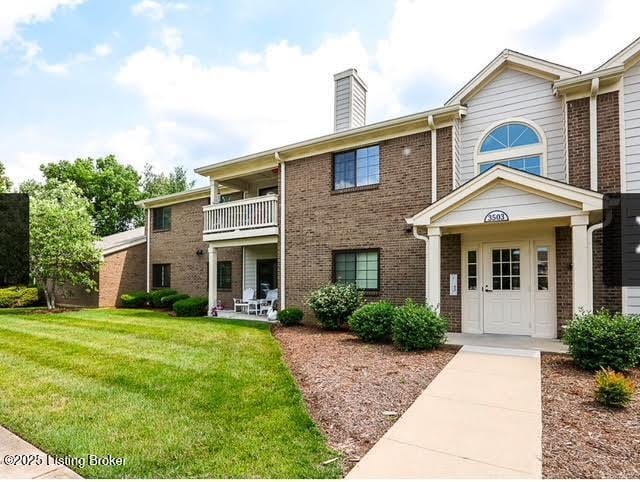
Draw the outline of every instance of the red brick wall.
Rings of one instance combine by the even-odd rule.
[[[444,235],[441,239],[441,312],[447,319],[449,323],[449,331],[454,332],[461,332],[461,237],[458,233],[451,235]],[[449,295],[449,275],[454,273],[458,275],[458,295],[454,296]]]
[[[556,294],[557,314],[558,336],[562,336],[562,325],[573,317],[572,267],[572,244],[571,227],[555,227],[556,254]]]
[[[304,301],[311,291],[332,281],[332,250],[370,248],[380,248],[380,291],[370,299],[385,299],[400,304],[408,297],[422,301],[425,296],[425,243],[414,238],[411,232],[407,232],[404,218],[417,213],[430,203],[430,133],[421,133],[380,142],[380,183],[378,187],[339,193],[332,192],[332,155],[328,153],[290,162],[286,165],[286,271],[287,307],[302,307],[308,313]]]
[[[232,261],[232,288],[229,290],[224,290],[218,289],[218,298],[222,303],[225,309],[233,309],[233,297],[240,298],[242,294],[242,247],[231,247],[227,248],[218,248],[218,261]],[[208,282],[207,284],[207,293],[208,291]]]
[[[208,245],[202,240],[203,218],[202,207],[208,204],[208,199],[204,198],[171,205],[172,211],[171,229],[167,231],[151,232],[151,264],[171,263],[171,287],[181,293],[185,293],[192,296],[208,296]],[[218,248],[218,257],[219,261],[232,260],[232,292],[220,292],[218,297],[225,306],[232,306],[231,297],[241,297],[242,264],[241,248]],[[196,254],[198,250],[202,251],[201,255]]]
[[[453,189],[452,133],[452,127],[447,127],[436,130],[436,141],[437,189],[437,199],[440,199],[450,193]]]
[[[598,163],[598,191],[603,193],[620,191],[620,143],[618,91],[597,95],[597,131],[598,143],[597,147]]]
[[[568,155],[569,183],[582,188],[590,189],[590,141],[589,98],[583,98],[567,102],[568,144]]]
[[[597,95],[598,177],[598,191],[603,193],[620,191],[620,149],[619,112],[618,91]],[[622,311],[622,290],[618,287],[606,287],[603,281],[603,250],[602,230],[594,231],[593,238],[593,306],[594,310],[605,308],[611,311]]]
[[[101,269],[99,277],[99,307],[109,307],[120,306],[120,298],[123,293],[135,291],[146,291],[146,242],[127,249],[105,256],[104,263]]]

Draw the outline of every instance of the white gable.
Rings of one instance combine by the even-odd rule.
[[[496,181],[492,186],[439,217],[434,217],[432,225],[443,226],[453,226],[485,223],[486,215],[493,211],[500,211],[505,213],[510,221],[514,221],[561,217],[582,214],[582,210],[574,205],[556,200]]]

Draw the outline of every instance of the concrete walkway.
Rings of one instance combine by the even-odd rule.
[[[362,459],[346,477],[351,479],[360,478],[541,478],[541,430],[541,390],[540,355],[538,351],[472,346],[464,346],[394,425]]]
[[[55,464],[45,453],[3,427],[0,427],[0,478],[5,479],[28,479],[43,478],[68,479],[72,478],[77,479],[81,478],[79,475],[64,465]],[[18,459],[21,463],[16,462]]]
[[[534,338],[529,336],[501,335],[482,334],[447,333],[447,344],[460,346],[465,345],[520,349],[554,353],[567,353],[568,348],[561,340],[555,339]]]

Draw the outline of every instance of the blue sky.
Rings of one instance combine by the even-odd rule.
[[[332,125],[332,73],[354,66],[369,83],[368,122],[437,107],[504,48],[511,48],[588,71],[640,35],[638,2],[554,1],[538,0],[533,8],[514,8],[515,3],[495,0],[479,2],[447,2],[367,0],[318,1],[268,0],[257,1],[133,0],[25,0],[4,4],[0,26],[0,67],[3,73],[0,94],[4,115],[0,116],[0,156],[15,182],[37,176],[40,162],[112,153],[139,169],[148,161],[163,171],[179,163],[190,169],[226,158],[330,132]]]

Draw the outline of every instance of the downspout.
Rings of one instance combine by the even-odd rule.
[[[588,311],[593,312],[593,305],[594,301],[593,292],[593,234],[596,230],[600,230],[603,226],[602,222],[590,226],[587,230],[587,259],[588,267],[587,265],[588,281]]]
[[[437,133],[433,115],[429,115],[427,121],[430,130],[431,142],[431,202],[434,203],[437,199]]]
[[[425,295],[424,300],[425,298],[425,304],[428,299],[429,294],[428,275],[428,255],[429,237],[422,235],[420,235],[417,230],[417,226],[414,225],[412,229],[413,236],[417,239],[421,240],[425,242]]]
[[[285,173],[285,164],[276,150],[274,156],[280,168],[280,185],[278,194],[280,206],[280,214],[279,218],[280,228],[280,235],[279,239],[280,251],[280,283],[279,304],[278,309],[281,310],[286,307],[285,302],[285,251],[285,199],[286,189],[285,182],[286,178]]]

